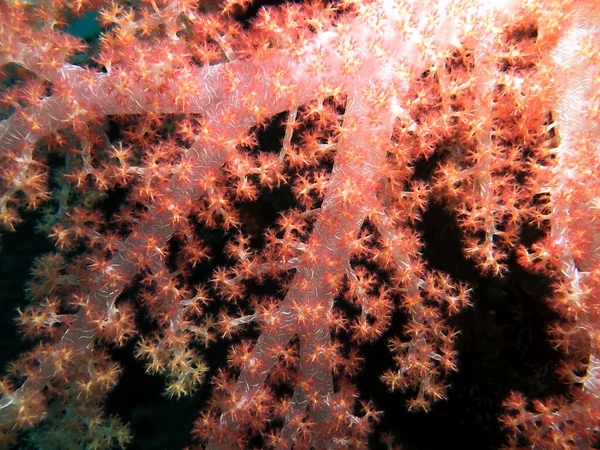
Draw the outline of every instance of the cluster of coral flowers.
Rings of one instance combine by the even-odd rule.
[[[599,376],[600,188],[600,12],[596,1],[493,0],[359,0],[259,8],[250,22],[235,21],[249,4],[232,0],[219,5],[197,1],[3,0],[0,4],[0,223],[5,241],[12,240],[26,210],[36,210],[37,230],[52,239],[56,250],[35,260],[26,290],[30,302],[18,309],[17,325],[33,347],[10,364],[0,383],[0,446],[26,436],[57,448],[108,448],[126,445],[133,437],[121,420],[103,413],[103,402],[123,373],[109,352],[126,346],[150,373],[165,378],[165,395],[180,399],[209,384],[211,397],[194,426],[195,444],[211,449],[261,448],[364,448],[383,415],[373,402],[361,398],[353,380],[364,370],[363,346],[385,339],[394,364],[373,382],[408,393],[407,410],[427,411],[448,397],[448,376],[457,371],[459,334],[451,318],[472,304],[472,286],[433,266],[425,257],[419,225],[431,204],[443,205],[460,230],[463,255],[482,276],[505,277],[513,262],[552,281],[552,294],[545,300],[558,316],[547,337],[564,356],[559,373],[570,386],[566,395],[533,402],[516,391],[506,401],[502,422],[510,447],[592,448],[600,421]],[[102,33],[88,45],[68,32],[68,23],[94,10]],[[217,369],[206,363],[205,351],[216,345],[227,349],[226,365]],[[523,239],[525,229],[537,229],[537,239]],[[387,435],[388,449],[402,437]],[[401,321],[401,330],[391,331],[393,321]]]

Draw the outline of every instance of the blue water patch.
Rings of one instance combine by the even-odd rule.
[[[98,21],[98,11],[92,11],[77,19],[70,24],[64,31],[65,31],[75,36],[83,39],[88,40],[92,39],[98,35],[100,31],[100,27]]]

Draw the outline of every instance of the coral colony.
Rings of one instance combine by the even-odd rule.
[[[522,316],[537,319],[540,353],[511,347],[501,351],[530,365],[490,399],[494,413],[487,420],[504,448],[592,449],[598,439],[600,355],[600,5],[594,0],[350,0],[262,5],[245,0],[210,1],[194,0],[2,0],[0,7],[0,219],[3,261],[18,261],[17,245],[28,231],[45,245],[31,251],[18,297],[3,291],[5,331],[17,327],[0,380],[0,443],[1,447],[70,449],[153,448],[139,444],[135,419],[109,406],[134,394],[123,387],[131,370],[162,384],[162,394],[176,405],[195,397],[199,406],[181,442],[189,447],[228,450],[252,448],[298,449],[437,448],[418,443],[451,427],[440,424],[407,441],[403,432],[412,417],[432,417],[485,384],[486,372],[471,376],[468,369],[494,359],[492,347],[472,362],[478,329],[491,332],[504,319],[503,336],[534,336]],[[491,308],[497,290],[484,289],[478,280],[529,293],[509,296]],[[542,376],[536,354],[550,354]],[[23,273],[8,273],[4,262],[3,284]],[[97,29],[85,35],[83,20]],[[484,433],[473,421],[472,434]]]

